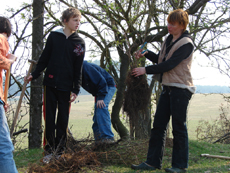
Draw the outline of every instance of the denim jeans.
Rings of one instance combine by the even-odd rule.
[[[188,168],[188,157],[189,153],[188,142],[188,138],[186,122],[187,112],[187,107],[191,98],[192,93],[186,89],[184,89],[173,87],[164,86],[163,90],[161,94],[154,118],[153,127],[151,130],[151,136],[149,142],[149,146],[146,163],[156,167],[157,168],[161,168],[162,164],[162,160],[164,151],[165,143],[166,132],[171,115],[172,117],[173,142],[172,164],[172,167],[181,168]]]
[[[110,102],[116,90],[116,87],[108,87],[108,92],[104,99],[104,102],[106,106],[103,108],[97,108],[96,104],[98,100],[96,97],[95,106],[93,121],[93,127],[92,125],[95,140],[112,139],[113,139],[114,135],[111,128],[111,121],[110,114],[108,108]]]
[[[9,128],[7,122],[5,114],[5,111],[2,103],[0,103],[0,173],[16,173],[18,172],[13,158],[13,151],[14,149],[10,136]]]

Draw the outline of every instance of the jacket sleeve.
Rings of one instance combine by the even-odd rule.
[[[159,54],[156,54],[151,51],[149,51],[149,49],[147,54],[145,54],[145,57],[154,63],[158,63],[158,60]]]
[[[51,34],[50,34],[47,39],[47,41],[44,49],[39,59],[35,69],[33,73],[32,71],[33,80],[39,77],[44,70],[48,65],[51,55],[52,49],[52,41]]]
[[[82,50],[80,55],[76,57],[76,59],[74,63],[74,81],[73,88],[72,92],[78,95],[78,94],[80,90],[82,78],[82,70],[83,62],[85,54],[85,43],[83,44],[81,44],[81,50]]]
[[[168,59],[168,60],[156,65],[153,65],[145,67],[147,75],[148,74],[157,74],[166,72],[171,70],[177,66],[179,64],[185,59],[189,57],[193,50],[193,45],[190,43],[189,43],[182,46],[177,50],[173,53],[172,57]]]
[[[2,53],[6,51],[3,51],[4,47],[1,38],[0,40],[0,68],[3,69],[8,70],[9,69],[11,64],[9,59],[7,59],[6,55],[5,55]]]

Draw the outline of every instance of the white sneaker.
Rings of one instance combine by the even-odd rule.
[[[49,164],[49,163],[53,156],[53,154],[49,154],[43,157],[43,163],[48,164]]]

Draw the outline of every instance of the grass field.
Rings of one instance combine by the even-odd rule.
[[[196,142],[196,129],[200,120],[209,120],[210,122],[218,118],[221,113],[219,109],[222,103],[227,108],[227,104],[221,95],[217,94],[206,95],[200,94],[195,94],[192,98],[188,110],[188,130],[190,142],[189,143],[190,152],[189,157],[189,168],[188,172],[197,173],[197,172],[210,173],[214,172],[229,173],[230,171],[229,160],[217,159],[201,158],[199,154],[206,153],[218,155],[230,156],[229,145],[223,144],[211,144],[203,142]],[[148,139],[144,141],[129,141],[129,144],[120,142],[117,148],[110,148],[121,158],[115,161],[110,150],[101,152],[106,155],[106,159],[102,161],[102,167],[99,167],[100,172],[124,172],[131,173],[138,172],[130,169],[130,164],[133,163],[138,164],[145,160],[147,151]],[[86,138],[89,134],[92,134],[92,116],[94,99],[91,95],[78,96],[76,103],[72,104],[70,116],[69,126],[75,138],[78,139]],[[28,171],[28,169],[32,163],[40,164],[42,149],[26,150],[28,149],[17,149],[14,154],[17,167],[19,168],[19,173],[23,173]],[[171,163],[171,152],[172,148],[168,147],[166,150],[163,163],[163,168],[170,167]],[[18,148],[27,148],[27,137],[25,136],[23,140],[23,147]],[[94,170],[89,170],[86,168],[85,172],[99,172]],[[28,116],[20,123],[24,123],[28,121]],[[164,172],[164,169],[155,171],[157,173]],[[120,138],[118,136],[114,130],[116,140]],[[110,108],[111,110],[112,105],[111,103]]]
[[[188,128],[189,138],[193,140],[196,140],[196,133],[195,131],[197,127],[200,120],[207,120],[211,121],[214,120],[219,117],[220,113],[220,107],[222,103],[227,108],[227,104],[224,100],[222,95],[218,94],[212,94],[208,95],[200,94],[195,94],[192,98],[189,105],[188,110],[188,115],[187,119],[188,123]],[[69,123],[73,132],[76,136],[83,137],[87,135],[88,133],[92,133],[92,118],[94,99],[93,97],[88,95],[83,95],[85,96],[79,96],[78,99],[77,103],[73,104],[71,110],[70,117],[70,121]],[[112,104],[110,104],[110,109],[111,111]],[[126,122],[125,118],[124,120],[124,124]]]
[[[216,119],[220,114],[220,107],[222,103],[227,108],[227,104],[224,100],[222,95],[218,94],[212,94],[208,95],[200,94],[195,94],[192,98],[189,105],[188,110],[188,115],[187,119],[188,123],[188,128],[189,138],[193,140],[196,140],[196,133],[195,131],[197,127],[200,120],[207,120],[211,121]],[[94,99],[92,96],[88,95],[83,95],[85,96],[79,96],[77,103],[73,104],[71,110],[70,117],[70,121],[69,123],[72,130],[75,135],[79,137],[83,137],[87,135],[88,133],[92,133],[92,118]],[[111,111],[112,104],[110,104],[110,109]],[[126,122],[125,118],[124,120],[124,124]]]
[[[189,105],[188,110],[187,124],[188,128],[189,139],[196,140],[196,131],[198,124],[200,120],[207,120],[212,121],[219,117],[220,113],[220,107],[222,103],[227,108],[227,104],[224,100],[222,95],[218,94],[211,94],[207,95],[201,94],[195,94],[192,98]],[[92,120],[93,114],[94,98],[90,95],[80,95],[76,100],[71,106],[70,118],[69,122],[69,126],[73,135],[77,139],[86,138],[89,134],[92,135],[92,126],[93,122]],[[22,136],[23,140],[22,145],[18,148],[27,148],[27,136]],[[20,124],[23,125],[29,120],[28,116],[23,118]],[[119,137],[115,130],[113,129],[114,134],[116,139],[119,139]],[[111,110],[113,103],[110,103],[109,109]],[[123,119],[123,122],[127,125],[126,119]],[[230,94],[227,95],[230,96]]]

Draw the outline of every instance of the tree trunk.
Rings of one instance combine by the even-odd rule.
[[[29,149],[35,148],[39,148],[41,147],[42,137],[42,79],[41,75],[38,79],[31,81],[30,105],[30,115],[29,136]],[[43,18],[44,8],[43,6],[44,0],[34,0],[33,3],[33,25],[32,30],[33,28],[32,35],[32,59],[37,61],[42,51],[43,47]]]
[[[116,97],[115,102],[112,108],[111,119],[111,121],[115,130],[116,130],[122,139],[127,138],[129,138],[129,132],[127,128],[123,125],[120,119],[120,111],[123,104],[125,86],[125,82],[127,74],[129,64],[129,60],[128,56],[122,53],[121,52],[123,51],[120,51],[119,55],[120,55],[121,66],[120,67],[120,77],[119,82],[117,88]],[[118,51],[120,50],[118,47]]]
[[[148,104],[148,107],[143,111],[139,111],[138,114],[138,121],[135,121],[136,125],[135,123],[135,130],[134,128],[135,134],[135,139],[145,139],[150,137],[151,127],[151,113],[150,104]]]
[[[151,114],[152,107],[151,104],[151,95],[149,101],[147,108],[143,111],[139,111],[138,114],[138,120],[137,120],[135,125],[134,126],[134,130],[133,135],[132,137],[136,139],[140,139],[149,138],[151,133],[151,121],[152,123]],[[152,95],[153,88],[155,85],[155,81],[156,80],[152,79],[150,84],[149,87],[151,92],[150,94]]]

